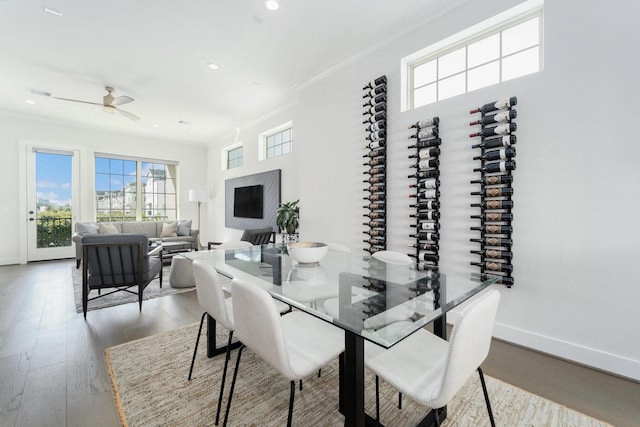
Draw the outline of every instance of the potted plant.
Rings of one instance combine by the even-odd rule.
[[[294,234],[299,224],[299,205],[298,207],[299,200],[283,203],[278,208],[276,212],[276,221],[277,225],[280,229],[284,230],[289,234]]]

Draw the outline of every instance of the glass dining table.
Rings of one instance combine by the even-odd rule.
[[[339,402],[340,411],[345,417],[345,426],[377,425],[375,420],[366,414],[364,406],[364,342],[368,341],[385,348],[390,348],[422,327],[432,323],[434,333],[446,339],[446,316],[449,311],[492,284],[496,278],[483,281],[471,275],[445,275],[438,271],[417,271],[413,265],[404,265],[382,262],[372,257],[330,250],[319,263],[305,264],[298,263],[289,256],[284,246],[264,245],[244,249],[196,251],[180,254],[185,258],[207,262],[221,274],[230,278],[237,278],[265,289],[275,298],[345,330],[345,352],[340,359]],[[226,350],[215,348],[215,322],[209,317],[207,338],[209,358]],[[424,418],[426,425],[432,425],[433,414],[429,411]]]

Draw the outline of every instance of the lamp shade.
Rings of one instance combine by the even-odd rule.
[[[203,190],[195,190],[191,189],[193,190],[189,190],[189,201],[192,202],[206,202],[208,197],[207,191]]]

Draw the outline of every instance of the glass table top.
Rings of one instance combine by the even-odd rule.
[[[220,274],[255,284],[269,291],[272,296],[290,305],[359,335],[370,341],[387,348],[434,320],[494,282],[495,278],[485,281],[470,276],[464,277],[446,276],[440,272],[416,271],[413,265],[401,265],[382,262],[374,258],[358,256],[343,252],[331,251],[317,264],[299,264],[282,249],[269,244],[245,249],[197,251],[179,254],[186,258],[210,263]]]

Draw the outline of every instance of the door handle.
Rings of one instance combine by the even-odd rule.
[[[33,218],[29,218],[29,221],[33,221],[36,219]]]

